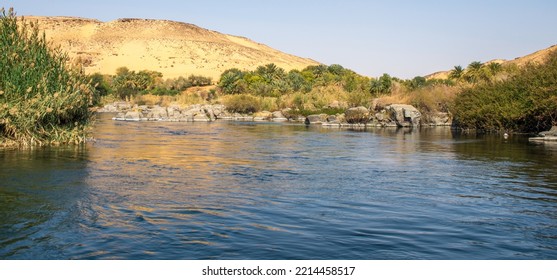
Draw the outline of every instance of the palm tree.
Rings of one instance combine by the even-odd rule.
[[[495,75],[499,73],[504,69],[501,68],[503,68],[501,64],[499,63],[493,62],[487,65],[487,66],[490,71],[493,75]]]
[[[284,69],[277,66],[273,63],[264,66],[260,66],[255,70],[256,74],[260,76],[264,79],[267,84],[271,84],[274,80],[278,80],[283,79],[286,75],[286,73]]]
[[[464,73],[464,70],[462,66],[458,65],[459,66],[454,66],[454,69],[450,72],[449,77],[450,79],[459,80],[461,79]]]
[[[470,63],[467,68],[464,76],[465,80],[471,83],[476,83],[481,79],[482,75],[482,68],[483,64],[479,61],[475,61],[471,63]]]

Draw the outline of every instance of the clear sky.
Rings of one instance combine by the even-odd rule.
[[[161,0],[109,0],[82,1],[68,0],[0,0],[0,7],[14,7],[18,15],[77,16],[107,21],[127,17],[176,20],[195,24],[201,27],[229,34],[243,36],[288,53],[313,59],[325,64],[340,64],[363,75],[376,76],[386,73],[402,78],[426,75],[437,71],[450,69],[456,65],[466,66],[473,61],[486,61],[497,58],[512,59],[557,44],[557,0],[528,0],[520,1],[506,0],[460,0],[456,1],[410,0],[373,1],[355,0],[251,0],[199,0],[195,1]]]

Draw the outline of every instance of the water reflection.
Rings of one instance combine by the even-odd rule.
[[[2,178],[7,185],[1,189],[1,258],[170,259],[392,259],[474,259],[555,258],[557,246],[556,178],[552,169],[556,151],[544,146],[529,144],[520,138],[501,139],[494,136],[473,137],[456,133],[448,129],[373,129],[360,131],[288,124],[218,123],[140,123],[111,121],[109,116],[100,116],[95,131],[96,142],[78,148],[23,152],[2,151]]]
[[[66,245],[63,241],[76,213],[77,203],[84,194],[84,180],[87,175],[87,150],[82,146],[71,146],[62,148],[49,148],[20,151],[0,150],[0,176],[1,180],[0,195],[0,257],[5,258],[59,258]],[[30,251],[42,251],[46,255],[38,256]]]

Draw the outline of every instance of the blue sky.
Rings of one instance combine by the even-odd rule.
[[[128,17],[176,20],[195,24],[205,28],[229,34],[243,36],[288,53],[311,58],[325,64],[338,63],[363,75],[376,76],[386,73],[403,78],[426,75],[441,70],[447,70],[456,65],[465,66],[475,60],[486,61],[496,58],[511,59],[557,44],[557,0],[544,0],[505,1],[501,0],[434,1],[430,0],[415,1],[405,0],[384,1],[342,0],[314,0],[250,1],[246,0],[224,1],[211,0],[183,1],[160,0],[156,1],[135,0],[131,1],[102,0],[86,1],[53,0],[45,1],[33,0],[0,1],[0,6],[13,7],[19,15],[58,15],[94,18],[105,21]]]

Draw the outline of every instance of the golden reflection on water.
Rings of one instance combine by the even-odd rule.
[[[144,123],[133,125],[125,125],[115,122],[111,125],[100,125],[95,135],[103,135],[103,139],[98,140],[110,145],[108,149],[104,147],[96,150],[93,144],[94,155],[100,159],[124,159],[129,162],[149,161],[149,164],[190,169],[195,168],[202,170],[211,164],[251,164],[253,161],[223,156],[230,154],[237,155],[244,150],[243,143],[222,141],[214,141],[211,135],[189,135],[189,129],[199,130],[203,124],[179,123],[167,123],[163,126],[158,126],[154,123]]]
[[[94,131],[95,143],[88,146],[90,165],[96,175],[88,179],[88,183],[98,191],[98,197],[113,200],[112,209],[96,209],[98,213],[111,213],[116,216],[128,210],[130,216],[157,226],[157,230],[164,229],[173,219],[193,222],[201,216],[223,217],[225,210],[205,205],[207,201],[206,197],[212,197],[210,201],[224,204],[235,203],[242,195],[253,191],[243,182],[270,169],[289,170],[288,162],[280,161],[280,152],[285,151],[295,151],[301,138],[293,136],[306,130],[304,126],[294,129],[280,125],[261,126],[257,127],[249,124],[239,124],[232,129],[224,124],[212,123],[170,123],[144,122],[138,123],[112,121],[108,116],[100,116]],[[132,231],[136,225],[123,219],[114,219],[105,215],[98,219],[98,225],[109,228],[126,228]],[[277,161],[267,162],[269,154],[277,156]],[[175,202],[173,206],[164,205],[169,201]],[[258,147],[254,148],[253,139],[256,139]],[[98,208],[94,201],[91,207]],[[159,217],[166,215],[168,219]]]
[[[551,172],[557,157],[557,149],[518,142],[512,137],[506,141],[495,137],[460,137],[448,129],[372,129],[356,131],[285,124],[215,123],[141,123],[112,121],[109,116],[101,116],[94,131],[96,142],[77,147],[15,153],[1,152],[3,186],[0,190],[0,239],[6,251],[0,251],[0,257],[9,257],[25,246],[30,258],[259,258],[270,256],[281,258],[341,258],[376,257],[371,249],[361,246],[362,242],[375,243],[375,236],[381,236],[382,248],[390,245],[391,251],[402,257],[408,252],[416,253],[413,257],[430,258],[439,256],[426,249],[422,252],[413,250],[460,242],[455,233],[468,233],[468,239],[486,240],[498,247],[481,248],[482,255],[454,253],[454,247],[440,248],[444,256],[460,258],[491,257],[493,251],[510,242],[508,238],[495,242],[501,232],[509,232],[514,240],[527,239],[542,246],[554,246],[555,230],[546,228],[556,220],[546,212],[555,200],[555,172]],[[487,219],[494,235],[486,235],[484,229],[469,221],[483,222]],[[508,221],[522,225],[525,231],[509,231]],[[414,234],[424,231],[424,226],[438,233],[429,235]],[[544,251],[539,256],[545,258],[554,256],[554,251]],[[338,240],[336,244],[319,243],[319,240]],[[57,255],[50,255],[53,242]],[[393,216],[403,222],[391,223]]]

